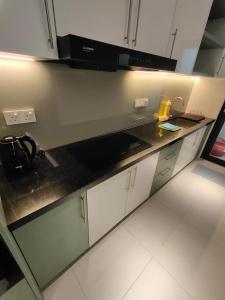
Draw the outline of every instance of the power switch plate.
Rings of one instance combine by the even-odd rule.
[[[139,98],[135,99],[135,108],[143,107],[147,107],[149,103],[149,99],[147,98]]]
[[[36,118],[35,113],[33,108],[28,108],[30,109],[12,110],[4,110],[3,113],[5,120],[7,125],[13,125],[27,123],[36,122]]]

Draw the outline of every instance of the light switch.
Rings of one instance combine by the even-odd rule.
[[[5,120],[7,125],[13,125],[27,123],[36,122],[36,118],[35,113],[33,108],[27,108],[29,109],[13,110],[4,110],[3,113]]]

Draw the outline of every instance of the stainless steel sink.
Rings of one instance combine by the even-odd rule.
[[[177,117],[172,119],[171,119],[166,122],[168,122],[174,125],[175,125],[185,128],[189,128],[193,126],[194,126],[200,122],[197,121],[189,120],[185,118],[181,117]]]

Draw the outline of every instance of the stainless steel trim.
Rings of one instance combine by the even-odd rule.
[[[128,15],[127,28],[126,33],[124,37],[124,41],[125,40],[127,45],[129,45],[130,28],[131,22],[131,15],[133,3],[133,0],[129,0],[129,6]]]
[[[218,75],[222,67],[225,56],[225,54],[223,57],[222,55],[221,62],[218,69],[216,73]]]
[[[50,14],[49,9],[48,0],[44,0],[45,9],[46,13],[46,18],[47,22],[48,32],[49,36],[48,41],[50,45],[51,49],[55,49],[54,48],[53,36],[51,26]]]
[[[128,176],[127,187],[126,188],[128,192],[130,190],[130,186],[131,178],[132,170],[129,170],[128,172]]]
[[[172,33],[173,39],[172,48],[171,46],[170,58],[172,58],[172,56],[174,48],[177,35],[178,30],[176,27],[176,30]]]
[[[84,221],[85,225],[87,222],[87,214],[86,209],[87,211],[86,204],[86,197],[82,195],[80,196],[81,202],[81,207],[82,211],[81,216]]]
[[[137,37],[139,25],[140,15],[141,4],[141,0],[139,0],[138,5],[137,19],[136,24],[135,34],[133,40],[132,39],[133,47],[136,47],[137,43]]]

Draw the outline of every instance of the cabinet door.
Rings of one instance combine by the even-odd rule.
[[[127,170],[109,179],[87,191],[88,210],[89,230],[89,237],[90,245],[92,245],[98,240],[112,228],[120,221],[124,218],[125,210],[125,206],[127,197],[127,193],[128,183],[131,172],[131,170]]]
[[[140,5],[136,10],[137,12],[136,21],[133,27],[133,45],[134,49],[158,55],[165,56],[168,54],[166,52],[169,40],[173,18],[175,10],[176,0],[140,0],[136,3]]]
[[[30,0],[21,0],[17,1],[13,0],[1,0],[0,7],[0,51],[6,52],[10,52],[40,57],[43,58],[57,58],[57,50],[54,36],[55,34],[53,24],[48,23],[44,1]],[[48,11],[50,19],[52,12],[49,1]],[[49,38],[52,38],[52,46],[49,40]],[[52,18],[48,21],[51,22]]]
[[[127,35],[128,27],[127,29],[129,15],[130,1],[128,0],[78,0],[69,0],[65,1],[59,0],[54,0],[54,7],[56,23],[57,33],[58,37],[63,35],[72,34],[109,43],[121,46],[125,46],[125,36]]]
[[[83,203],[84,205],[83,199],[79,196],[74,196],[73,194],[65,198],[65,202],[30,222],[15,230],[13,234],[34,276],[37,281],[40,288],[44,287],[70,264],[89,247],[88,239],[88,226],[86,218],[84,218],[85,213]]]
[[[126,206],[126,214],[128,214],[132,211],[150,196],[150,192],[155,172],[158,160],[159,153],[157,153],[145,159],[133,167],[128,196]]]
[[[170,41],[168,48],[168,55],[172,52],[172,58],[178,60],[177,68],[176,71],[183,73],[192,73],[198,52],[201,41],[203,36],[207,21],[210,11],[213,0],[177,0],[176,12],[174,18]]]
[[[204,135],[206,128],[207,127],[204,127],[184,138],[181,148],[174,170],[173,175],[177,174],[180,170],[181,170],[193,160],[194,160],[198,151],[200,143],[201,143],[203,135]]]
[[[1,296],[0,295],[0,300],[37,300],[27,282],[25,279],[23,279],[14,286],[7,291],[6,293]]]

